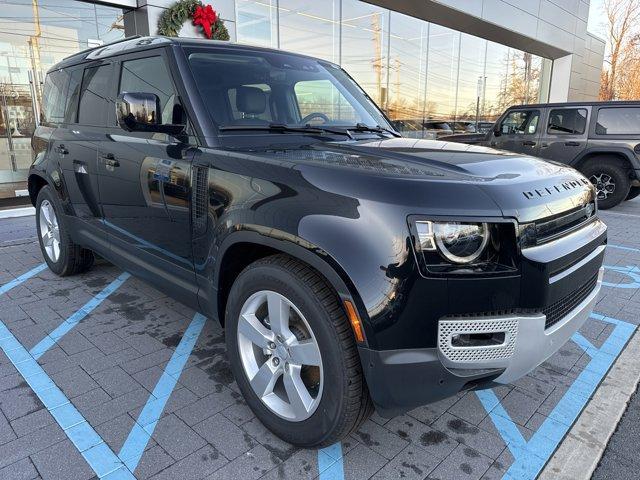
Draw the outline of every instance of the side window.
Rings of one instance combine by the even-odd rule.
[[[109,96],[111,65],[101,65],[103,66],[85,68],[80,91],[78,115],[78,123],[86,125],[92,125],[101,126],[105,125],[107,110],[109,103]]]
[[[58,124],[64,122],[64,116],[69,74],[63,70],[47,73],[44,86],[43,95],[42,122],[46,124]]]
[[[297,82],[294,87],[294,91],[302,119],[313,113],[319,113],[328,116],[331,122],[349,125],[355,124],[362,121],[360,116],[330,80],[311,80]],[[321,119],[317,117],[313,121],[322,123]]]
[[[598,113],[596,129],[596,134],[601,135],[612,135],[616,134],[623,135],[640,135],[640,107],[620,107],[618,108],[601,108]]]
[[[173,108],[177,101],[177,94],[174,87],[169,73],[164,61],[160,56],[151,57],[126,61],[122,63],[122,67],[120,79],[119,93],[129,92],[132,93],[151,93],[157,95],[159,98],[162,111],[162,124],[177,123],[173,121]]]
[[[508,113],[506,117],[502,121],[500,125],[500,130],[502,134],[511,135],[532,135],[536,133],[540,115],[539,110],[515,110]]]
[[[547,128],[547,132],[551,134],[571,134],[580,135],[585,133],[587,121],[587,109],[556,109],[550,111],[548,127]]]
[[[76,123],[77,119],[78,103],[80,92],[80,88],[82,81],[83,69],[77,69],[72,71],[71,72],[69,78],[69,84],[64,117],[65,123]]]

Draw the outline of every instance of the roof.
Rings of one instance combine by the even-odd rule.
[[[155,36],[134,36],[122,39],[118,41],[83,50],[67,57],[50,69],[51,71],[81,63],[85,61],[106,58],[124,53],[130,53],[173,44],[183,46],[221,46],[225,48],[258,51],[285,53],[302,57],[313,58],[313,57],[292,52],[284,52],[281,50],[235,43],[236,42],[210,40],[202,38],[190,38]]]
[[[626,105],[640,106],[640,101],[586,101],[582,102],[566,102],[544,103],[531,104],[517,105],[513,105],[507,109],[524,108],[522,107],[531,108],[560,107],[572,107],[589,106]]]

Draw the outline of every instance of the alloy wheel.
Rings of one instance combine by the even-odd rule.
[[[60,256],[60,233],[58,220],[53,206],[49,200],[43,200],[40,205],[39,226],[39,231],[44,249],[46,254],[51,261],[55,263],[57,262]]]
[[[615,191],[616,187],[615,182],[611,176],[605,173],[599,173],[599,174],[591,176],[589,180],[596,188],[597,196],[598,200],[604,200],[608,198]]]
[[[322,359],[317,341],[306,319],[294,304],[284,296],[272,291],[259,291],[250,296],[245,302],[241,310],[238,325],[237,339],[241,361],[244,371],[254,392],[267,408],[280,417],[290,421],[298,422],[307,419],[314,413],[322,397],[323,381]]]

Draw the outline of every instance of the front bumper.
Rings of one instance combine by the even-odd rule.
[[[531,315],[491,317],[485,318],[466,318],[462,320],[441,321],[439,331],[439,357],[445,367],[451,369],[473,370],[482,369],[503,369],[502,373],[494,379],[498,383],[510,383],[527,374],[555,353],[585,322],[592,311],[601,288],[603,271],[600,267],[595,287],[579,304],[553,325],[549,326],[545,314]],[[456,347],[452,345],[452,338],[456,335],[471,333],[489,334],[495,332],[505,332],[505,340],[501,345],[484,346]]]
[[[511,316],[468,318],[457,320],[458,328],[439,329],[443,334],[438,348],[377,351],[360,347],[360,354],[370,392],[379,414],[384,417],[393,417],[418,406],[441,400],[465,389],[490,387],[496,384],[504,384],[512,382],[532,371],[557,351],[585,323],[591,312],[601,288],[603,269],[600,269],[596,286],[586,298],[558,322],[545,329],[546,315]],[[512,329],[505,337],[506,346],[484,347],[469,347],[454,349],[452,354],[451,339],[454,334],[483,331],[496,331],[496,327]],[[478,330],[477,326],[485,323],[488,328]],[[448,341],[449,347],[443,347]]]

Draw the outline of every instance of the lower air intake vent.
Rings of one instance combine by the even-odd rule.
[[[208,188],[208,168],[199,166],[195,166],[193,169],[192,197],[192,223],[194,236],[198,236],[204,234],[207,228],[207,210]]]
[[[598,278],[598,274],[595,274],[589,281],[568,295],[556,302],[544,308],[543,312],[546,316],[545,329],[549,328],[561,320],[588,297],[597,285]]]
[[[518,319],[494,318],[467,320],[463,318],[453,320],[440,320],[438,328],[438,340],[439,350],[446,359],[455,363],[464,363],[485,362],[505,359],[510,357],[514,351],[518,328]]]

